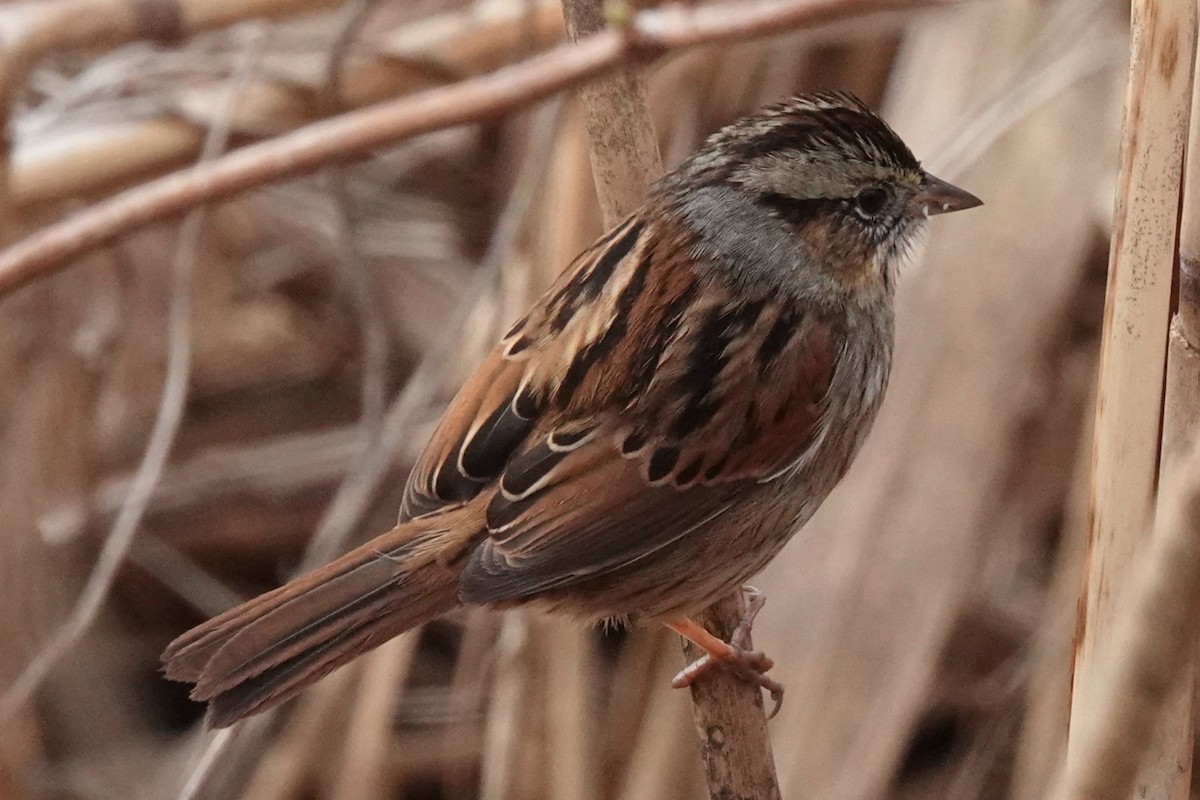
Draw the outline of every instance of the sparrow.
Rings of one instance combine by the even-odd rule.
[[[171,643],[163,655],[167,678],[195,683],[190,696],[209,705],[208,724],[220,728],[279,703],[382,642],[463,604],[505,608],[526,604],[592,621],[628,616],[665,624],[710,654],[678,675],[674,685],[687,685],[715,665],[725,666],[779,696],[783,689],[765,674],[773,662],[738,636],[724,642],[690,617],[759,571],[811,516],[849,468],[880,409],[892,364],[896,270],[927,217],[981,205],[980,199],[925,172],[906,145],[881,118],[849,93],[833,92],[794,97],[726,126],[652,188],[644,205],[585,250],[501,340],[457,393],[408,478],[397,526],[331,563],[198,625]]]

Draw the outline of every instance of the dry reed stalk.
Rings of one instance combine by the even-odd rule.
[[[7,293],[124,234],[180,214],[201,203],[222,199],[268,182],[307,174],[330,163],[360,157],[373,149],[450,126],[489,119],[616,68],[631,58],[648,58],[700,44],[740,40],[838,19],[918,8],[950,0],[787,0],[783,2],[721,3],[690,9],[675,7],[638,12],[619,30],[606,30],[578,44],[561,47],[495,73],[324,120],[268,142],[248,146],[210,164],[165,176],[96,204],[69,219],[44,228],[0,253],[0,294]]]
[[[529,723],[537,710],[539,679],[534,668],[530,626],[523,611],[510,611],[503,619],[494,654],[493,670],[494,674],[486,716],[479,796],[480,800],[514,800],[543,796],[537,784],[537,777],[525,769],[530,759],[522,759],[523,753],[538,743]]]
[[[589,162],[588,141],[583,121],[584,113],[573,98],[567,101],[565,119],[550,157],[549,174],[540,206],[547,210],[531,230],[532,243],[530,283],[526,306],[550,287],[563,268],[601,234],[599,207]]]
[[[1088,696],[1077,698],[1073,710],[1068,760],[1065,773],[1049,797],[1053,800],[1125,800],[1130,797],[1167,798],[1189,796],[1158,776],[1138,768],[1151,745],[1161,746],[1162,715],[1174,701],[1185,670],[1191,667],[1196,634],[1200,626],[1200,447],[1195,439],[1184,446],[1191,451],[1174,459],[1174,468],[1164,479],[1155,527],[1127,581],[1128,590],[1109,634],[1089,672]]]
[[[1182,341],[1173,343],[1173,354],[1177,348],[1185,348],[1193,353],[1200,345],[1200,80],[1194,75],[1191,120],[1188,138],[1188,158],[1184,183],[1185,191],[1180,222],[1179,251],[1179,294],[1175,329]],[[1200,71],[1200,58],[1194,68]]]
[[[441,737],[440,748],[444,755],[439,759],[440,765],[442,793],[449,800],[469,800],[476,796],[476,781],[453,756],[461,748],[464,741],[481,738],[477,733],[478,725],[473,718],[482,705],[488,689],[485,678],[488,657],[494,646],[499,628],[499,616],[483,609],[469,609],[466,614],[455,671],[450,684],[449,718]],[[479,758],[478,746],[473,756]]]
[[[1068,781],[1061,798],[1122,798],[1135,788],[1101,772],[1094,758],[1115,759],[1118,754],[1094,748],[1095,704],[1108,704],[1105,659],[1116,658],[1121,607],[1130,603],[1126,588],[1137,553],[1146,547],[1146,531],[1153,516],[1159,469],[1164,373],[1184,152],[1190,118],[1196,21],[1195,4],[1186,0],[1139,0],[1131,7],[1133,32],[1125,124],[1117,191],[1097,404],[1090,508],[1092,521],[1087,557],[1088,571],[1076,642],[1077,653],[1067,757]],[[1147,687],[1146,706],[1157,706],[1164,716],[1146,721],[1147,741],[1127,739],[1121,761],[1145,754],[1144,769],[1138,777],[1135,796],[1185,800],[1189,793],[1192,715],[1190,690],[1183,686],[1167,705]],[[1163,644],[1188,650],[1181,639],[1168,639]]]
[[[677,649],[674,635],[666,631],[650,640],[656,644],[660,641],[669,646],[656,648],[657,652],[641,664],[642,673],[651,690],[647,693],[643,711],[635,728],[636,734],[630,737],[630,726],[613,727],[614,734],[622,734],[630,739],[627,762],[611,770],[616,780],[608,796],[622,800],[661,800],[701,797],[705,778],[696,740],[690,700],[683,693],[662,691],[677,671]]]
[[[678,670],[676,638],[668,629],[655,627],[629,630],[610,672],[611,687],[601,725],[603,760],[608,796],[616,796],[625,775],[645,774],[645,769],[634,770],[630,765],[650,754],[662,753],[661,742],[692,744],[691,721],[677,712],[680,707],[690,714],[690,704],[679,693],[661,691]],[[650,734],[650,728],[660,723],[659,716],[666,715],[677,726],[667,729],[671,732]],[[685,763],[697,761],[694,746],[687,754]],[[678,775],[678,767],[662,770],[672,776]],[[659,703],[662,698],[672,698],[672,704]]]
[[[552,735],[548,738],[549,778],[550,796],[556,800],[599,800],[603,797],[599,759],[601,752],[597,737],[597,701],[593,632],[574,620],[554,618],[541,621],[547,643],[546,659],[549,725]]]
[[[1073,655],[1073,645],[1080,580],[1085,564],[1084,557],[1089,525],[1088,516],[1092,432],[1089,414],[1080,414],[1085,420],[1085,428],[1078,443],[1069,491],[1064,503],[1062,538],[1054,574],[1045,599],[1045,617],[1031,644],[1030,675],[1026,687],[1026,702],[1013,770],[1011,800],[1043,800],[1061,768],[1062,755],[1065,751],[1069,721]],[[1093,384],[1086,396],[1085,409],[1095,408],[1095,388]],[[1098,363],[1091,358],[1086,380],[1092,385]]]

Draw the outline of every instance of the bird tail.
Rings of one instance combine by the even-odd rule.
[[[167,678],[195,683],[191,698],[209,703],[209,725],[222,728],[289,698],[339,666],[407,630],[459,606],[458,577],[462,563],[461,536],[433,518],[406,522],[329,564],[213,618],[180,636],[167,647],[162,656]]]

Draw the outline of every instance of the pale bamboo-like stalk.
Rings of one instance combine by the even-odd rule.
[[[1200,450],[1193,441],[1187,443],[1191,453],[1177,459],[1162,489],[1162,499],[1153,534],[1130,580],[1122,611],[1096,661],[1089,670],[1088,698],[1077,698],[1072,721],[1069,757],[1065,774],[1050,796],[1052,800],[1124,800],[1131,797],[1157,798],[1187,797],[1186,779],[1181,794],[1158,775],[1139,768],[1148,745],[1162,741],[1153,737],[1181,682],[1181,673],[1190,665],[1196,633],[1200,625]]]
[[[1126,587],[1137,552],[1145,547],[1145,536],[1155,507],[1164,370],[1181,176],[1191,100],[1196,8],[1187,0],[1138,0],[1133,4],[1131,61],[1104,324],[1091,487],[1091,520],[1084,616],[1079,622],[1066,777],[1057,798],[1085,800],[1126,798],[1134,788],[1132,771],[1127,777],[1118,767],[1135,766],[1145,757],[1145,769],[1136,777],[1136,796],[1184,800],[1189,796],[1190,701],[1171,702],[1171,714],[1160,718],[1150,710],[1161,710],[1169,704],[1151,692],[1144,699],[1146,737],[1129,738],[1126,731],[1105,731],[1103,727],[1126,723],[1100,716],[1115,701],[1107,695],[1115,688],[1106,677],[1114,667],[1105,660],[1129,654],[1118,646],[1120,608],[1130,602]]]
[[[1180,225],[1179,248],[1179,295],[1174,330],[1179,337],[1172,342],[1172,356],[1184,348],[1193,356],[1200,345],[1200,81],[1193,76],[1192,114],[1188,140],[1189,144],[1184,195]],[[1196,414],[1198,406],[1192,405],[1192,414]],[[1194,70],[1200,68],[1199,62],[1193,65]],[[1168,414],[1172,413],[1168,404]]]

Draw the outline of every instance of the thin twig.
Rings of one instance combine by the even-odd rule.
[[[246,599],[214,577],[181,552],[169,542],[158,536],[143,533],[137,540],[129,555],[129,561],[143,570],[189,605],[207,617],[217,615]]]
[[[624,69],[579,86],[578,95],[586,115],[592,169],[605,226],[613,225],[643,202],[648,182],[663,174],[663,166],[654,130],[646,104],[646,85],[637,69]],[[591,0],[562,0],[568,33],[573,42],[601,33],[606,26],[602,3]]]
[[[358,247],[351,211],[351,199],[344,172],[340,166],[326,169],[324,176],[334,209],[334,262],[358,315],[361,346],[360,415],[363,436],[369,440],[381,424],[386,402],[387,376],[390,353],[387,321],[369,268]],[[358,0],[344,9],[345,18],[330,48],[326,66],[323,103],[328,110],[343,106],[343,69],[353,43],[377,5],[379,0]]]
[[[237,728],[228,728],[214,732],[205,744],[203,752],[195,765],[177,796],[177,800],[194,800],[200,791],[213,766],[225,751],[226,752],[236,733],[240,733],[241,729]]]
[[[282,436],[243,444],[205,448],[189,458],[167,467],[152,496],[149,509],[150,514],[177,512],[200,507],[229,496],[255,495],[275,499],[333,483],[344,475],[351,464],[366,448],[358,424],[313,432],[290,433]],[[133,481],[132,475],[121,474],[101,480],[85,501],[53,507],[38,519],[39,527],[56,542],[71,540],[93,525],[109,521],[119,510]],[[397,455],[402,459],[415,456],[414,444]]]
[[[77,602],[68,617],[0,699],[0,728],[4,728],[31,697],[61,659],[68,654],[97,618],[118,571],[128,554],[155,487],[160,479],[185,410],[192,355],[191,337],[192,283],[205,207],[196,208],[184,221],[180,229],[170,271],[166,368],[158,410],[144,455],[124,501]],[[249,30],[243,60],[230,85],[225,114],[210,131],[202,157],[211,160],[226,146],[232,112],[262,53],[263,31],[257,27]]]
[[[153,222],[176,216],[199,204],[228,197],[264,183],[309,173],[327,164],[357,158],[375,148],[448,127],[492,118],[581,82],[631,60],[650,60],[672,50],[707,44],[737,41],[842,18],[949,4],[958,0],[762,0],[753,3],[725,2],[697,9],[672,8],[648,10],[632,16],[624,28],[607,30],[576,45],[564,46],[488,75],[325,120],[273,140],[249,146],[207,164],[178,172],[129,190],[33,234],[0,253],[0,295],[31,281],[65,266],[71,259]]]

